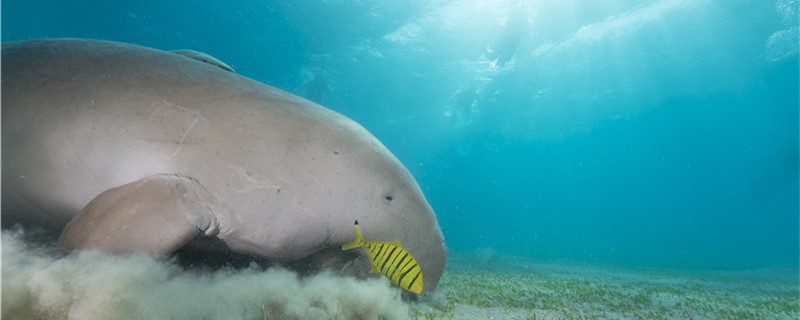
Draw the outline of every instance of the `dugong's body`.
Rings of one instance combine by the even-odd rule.
[[[2,44],[2,222],[40,225],[62,233],[59,242],[68,249],[92,247],[113,252],[142,251],[165,255],[187,245],[198,246],[213,242],[215,247],[286,263],[319,255],[314,263],[324,264],[342,260],[338,246],[354,239],[353,222],[358,219],[369,241],[399,241],[416,258],[424,275],[424,291],[433,291],[443,271],[447,252],[435,216],[412,176],[380,142],[359,125],[345,117],[306,100],[205,63],[173,53],[114,42],[72,39],[27,41]],[[367,259],[358,259],[347,266],[369,269]]]

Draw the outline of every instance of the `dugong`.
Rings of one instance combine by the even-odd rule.
[[[113,253],[142,252],[165,256],[185,247],[233,252],[285,263],[300,261],[353,273],[371,268],[365,253],[341,252],[339,246],[354,240],[353,221],[360,221],[366,238],[389,242],[397,240],[416,258],[424,275],[424,293],[434,291],[446,264],[446,246],[434,213],[410,172],[375,137],[351,119],[309,101],[189,56],[124,43],[83,39],[45,39],[2,44],[2,223],[39,226],[60,233],[59,244],[67,249],[94,248]]]

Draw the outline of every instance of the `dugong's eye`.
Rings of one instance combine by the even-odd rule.
[[[393,199],[394,198],[390,195],[386,195],[384,198],[388,201],[392,201]]]

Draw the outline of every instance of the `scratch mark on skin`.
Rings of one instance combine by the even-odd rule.
[[[183,133],[181,137],[176,141],[177,147],[171,155],[167,157],[167,160],[170,160],[178,154],[179,154],[183,147],[184,143],[190,132],[198,123],[200,119],[201,120],[206,123],[210,123],[206,118],[202,117],[198,111],[189,109],[172,102],[162,99],[161,100],[163,104],[154,108],[150,112],[149,121],[153,121],[156,115],[162,108],[167,107],[176,109],[191,116],[192,118],[191,122],[187,129]]]
[[[315,181],[321,192],[321,194],[326,194],[328,193],[322,182],[317,178],[316,174],[312,173],[310,173],[310,177]]]
[[[232,183],[230,184],[231,190],[237,193],[246,193],[254,190],[267,189],[271,189],[276,191],[283,190],[280,186],[271,184],[254,178],[243,167],[234,165],[229,166],[234,172],[230,173],[229,179]]]
[[[192,110],[179,105],[162,99],[166,106],[172,107],[189,114],[195,117],[195,118],[200,119],[207,123],[208,123],[208,120],[201,116],[200,115],[198,111]]]
[[[199,118],[194,118],[192,122],[189,127],[185,130],[183,135],[181,137],[177,142],[177,147],[175,151],[167,158],[171,159],[178,154],[181,150],[182,149],[184,140],[185,140],[189,133],[199,121]]]

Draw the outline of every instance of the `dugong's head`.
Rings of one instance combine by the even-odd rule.
[[[402,245],[418,262],[424,277],[424,291],[429,292],[435,289],[445,266],[446,248],[435,214],[414,178],[398,159],[370,133],[352,120],[323,108],[315,108],[316,119],[326,119],[324,123],[318,123],[305,131],[309,138],[292,148],[303,148],[302,152],[285,154],[291,158],[286,167],[305,191],[290,201],[299,215],[308,215],[308,225],[298,228],[296,232],[298,244],[309,241],[303,248],[314,248],[318,246],[336,251],[339,245],[354,240],[353,221],[358,220],[366,242],[393,242],[398,239]],[[358,249],[362,259],[351,260],[349,267],[365,272],[371,268],[364,249]],[[311,238],[307,232],[311,230],[326,230]],[[281,248],[292,248],[294,244],[284,243]],[[335,252],[339,254],[352,257],[352,253]],[[322,251],[323,256],[332,252]]]

